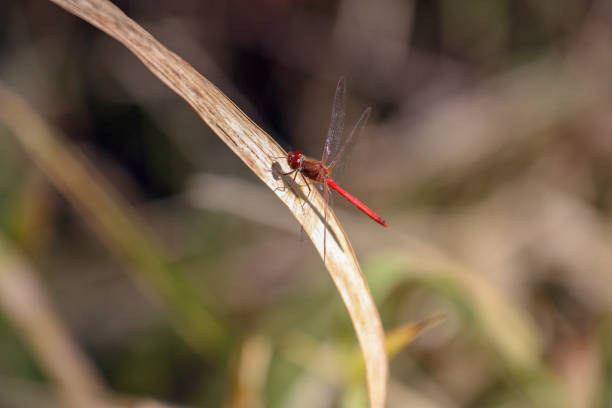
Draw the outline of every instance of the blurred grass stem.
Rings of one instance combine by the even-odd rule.
[[[287,205],[311,239],[324,262],[349,312],[365,359],[370,406],[376,408],[384,408],[387,394],[388,365],[384,347],[384,333],[379,315],[348,238],[332,211],[325,226],[317,214],[325,214],[325,204],[320,194],[313,193],[307,202],[312,211],[303,211],[303,201],[288,189],[280,190],[278,176],[272,172],[274,164],[286,153],[226,96],[180,57],[166,48],[109,1],[101,0],[53,0],[53,2],[97,27],[127,47],[163,82],[188,102],[224,143]],[[197,347],[219,345],[227,338],[221,326],[199,302],[194,289],[177,275],[173,274],[159,255],[159,247],[149,240],[144,228],[137,228],[123,210],[129,207],[116,205],[118,200],[107,194],[101,179],[93,179],[94,169],[79,173],[86,166],[78,166],[75,156],[60,145],[36,116],[25,124],[13,121],[16,107],[29,111],[22,102],[14,106],[2,103],[3,114],[26,148],[59,188],[86,214],[105,241],[120,254],[156,287],[176,315],[178,328]],[[324,241],[327,230],[338,239]]]
[[[7,89],[0,82],[0,120],[10,128],[37,165],[44,171],[51,181],[81,213],[108,248],[133,272],[138,282],[152,288],[163,300],[177,329],[194,348],[207,356],[211,350],[220,350],[226,339],[226,331],[206,308],[192,285],[165,260],[164,252],[133,210],[96,171],[75,151],[65,144],[57,134],[17,95]]]

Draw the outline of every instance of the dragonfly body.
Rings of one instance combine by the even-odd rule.
[[[338,185],[331,177],[331,166],[326,166],[323,162],[307,158],[303,154],[300,150],[287,153],[287,161],[292,170],[301,172],[307,178],[316,183],[324,184],[338,192],[340,194],[371,218],[386,228],[390,227],[386,221],[363,203]]]
[[[372,219],[386,228],[390,227],[386,221],[363,203],[339,186],[331,177],[332,171],[353,143],[365,125],[371,111],[370,107],[366,109],[344,142],[340,143],[343,138],[344,122],[345,113],[344,109],[346,93],[344,79],[340,78],[336,90],[328,135],[326,139],[321,161],[305,157],[302,151],[297,150],[288,153],[286,159],[291,171],[282,175],[294,173],[294,180],[299,172],[308,183],[309,181],[321,186],[325,202],[324,222],[327,223],[329,208],[329,189],[335,190]],[[325,260],[327,230],[325,230],[323,246]]]
[[[324,183],[326,178],[329,177],[330,170],[326,167],[325,167],[321,161],[310,159],[303,155],[303,151],[297,151],[289,152],[287,156],[287,161],[289,165],[293,170],[301,172],[306,177],[312,181],[319,183]]]

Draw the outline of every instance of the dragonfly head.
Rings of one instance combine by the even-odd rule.
[[[298,150],[297,151],[289,152],[287,155],[287,161],[290,167],[295,170],[301,168],[304,160],[303,152]]]

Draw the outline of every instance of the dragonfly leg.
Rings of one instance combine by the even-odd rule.
[[[288,175],[292,174],[297,173],[298,169],[294,169],[296,170],[292,170],[287,172],[278,172],[277,174],[285,176]]]
[[[302,200],[301,206],[303,211],[304,209],[304,207],[309,200],[310,199],[311,189],[310,184],[304,174],[302,174],[302,177],[308,190],[308,192],[306,195],[306,200]]]
[[[286,188],[285,186],[279,186],[281,187],[276,187],[274,190],[275,192],[278,191],[284,192]]]
[[[303,178],[308,189],[308,193],[307,198],[309,198],[311,191],[310,184],[304,175],[302,173],[302,178]]]
[[[292,181],[292,186],[295,182],[295,179],[297,175],[298,171],[297,168],[296,170],[292,170],[287,172],[279,172],[281,171],[276,172],[276,174],[281,176],[285,176],[289,175],[294,174]],[[286,185],[282,185],[284,186],[274,188],[274,191],[282,191],[284,192],[286,188]]]
[[[278,172],[277,174],[284,176],[290,175],[293,174],[293,178],[292,178],[290,186],[292,187],[296,185],[296,179],[299,172],[301,175],[300,169],[296,169],[288,172]],[[282,187],[278,187],[273,191],[285,191],[285,190],[287,186],[283,185]],[[305,183],[308,188],[310,191],[310,187],[308,186],[308,182]],[[304,180],[306,180],[305,177]]]

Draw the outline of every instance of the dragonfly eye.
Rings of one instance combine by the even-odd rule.
[[[303,153],[300,151],[293,151],[295,152],[290,152],[287,157],[287,161],[289,165],[292,169],[297,169],[301,167],[303,160]]]

